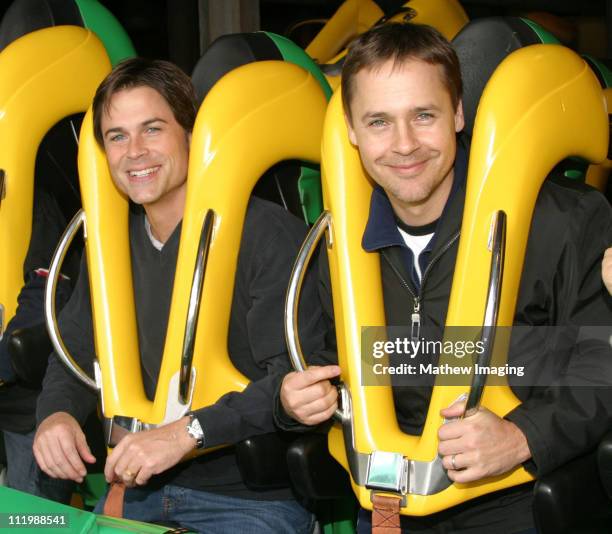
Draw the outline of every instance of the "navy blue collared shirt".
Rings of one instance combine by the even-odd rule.
[[[396,217],[386,192],[378,185],[372,192],[368,220],[362,240],[362,248],[368,252],[374,252],[384,248],[396,246],[401,248],[407,271],[411,274],[411,280],[416,291],[420,290],[420,281],[415,268],[413,255],[411,250],[405,243],[399,231]],[[467,171],[467,159],[468,151],[463,141],[458,137],[457,144],[457,149],[454,167],[454,175],[452,188],[440,219],[443,219],[450,200],[461,185],[465,183]],[[426,270],[436,239],[436,232],[419,257],[419,263],[422,274]]]

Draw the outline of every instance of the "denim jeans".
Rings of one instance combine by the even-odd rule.
[[[74,482],[52,478],[45,474],[38,466],[33,454],[32,448],[35,432],[33,431],[28,434],[22,434],[4,431],[4,436],[7,459],[7,485],[14,489],[63,503],[69,503],[74,487]]]
[[[132,520],[169,525],[176,524],[194,531],[210,534],[311,534],[314,526],[314,516],[295,501],[260,501],[219,495],[172,485],[167,485],[157,490],[149,490],[145,488],[134,488],[126,490],[124,502],[124,517]],[[94,512],[102,513],[105,497],[96,506]]]

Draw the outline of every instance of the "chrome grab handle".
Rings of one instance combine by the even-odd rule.
[[[184,405],[189,401],[190,395],[190,380],[194,349],[197,321],[199,314],[201,295],[214,223],[215,219],[215,215],[213,210],[209,209],[206,214],[203,223],[197,253],[189,299],[181,360],[179,388],[179,393],[180,399]]]
[[[492,229],[489,247],[492,253],[490,273],[481,339],[484,348],[478,358],[477,364],[481,367],[488,366],[490,362],[494,343],[499,309],[505,252],[507,218],[504,211],[497,211],[492,222]],[[468,417],[477,411],[482,397],[487,375],[474,373],[465,408],[464,417]]]
[[[76,362],[69,353],[64,343],[59,330],[55,309],[55,295],[61,267],[68,249],[80,227],[84,225],[86,217],[82,209],[77,212],[64,232],[55,251],[51,262],[48,279],[45,289],[45,319],[48,332],[55,351],[59,357],[60,360],[73,375],[87,386],[95,391],[101,390],[96,381],[87,375]]]
[[[306,370],[307,366],[303,353],[299,337],[298,318],[299,299],[304,277],[308,266],[316,247],[326,231],[331,230],[331,212],[323,211],[307,235],[298,254],[290,277],[285,304],[285,336],[291,363],[294,369],[299,372]],[[340,423],[344,420],[343,410],[339,408],[334,415],[334,419]],[[328,246],[331,246],[331,239],[328,233]]]

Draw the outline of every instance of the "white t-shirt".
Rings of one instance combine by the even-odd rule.
[[[427,246],[434,234],[434,232],[422,235],[413,235],[408,233],[400,227],[398,225],[398,229],[406,245],[409,247],[413,254],[414,265],[419,281],[422,279],[421,266],[420,268],[419,257],[422,252]]]

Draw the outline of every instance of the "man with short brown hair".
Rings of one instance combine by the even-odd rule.
[[[358,148],[364,169],[377,185],[372,194],[369,217],[362,241],[363,249],[380,255],[385,311],[388,326],[418,326],[436,339],[442,338],[456,259],[465,194],[468,141],[461,133],[464,126],[459,61],[450,44],[433,28],[421,25],[393,23],[373,28],[356,39],[350,48],[343,67],[342,84],[343,103],[350,142]],[[518,393],[523,403],[503,418],[482,407],[476,414],[462,419],[465,403],[460,400],[440,412],[448,422],[440,427],[438,451],[450,479],[461,484],[501,475],[521,465],[538,477],[593,448],[612,422],[612,350],[603,340],[592,345],[549,339],[538,361],[543,367],[554,357],[557,363],[548,387],[530,387]],[[578,185],[568,187],[546,182],[542,187],[533,218],[515,320],[516,325],[581,327],[612,324],[612,309],[600,281],[598,268],[603,251],[612,236],[612,215],[609,205],[598,192]],[[440,532],[535,532],[532,512],[531,483],[490,494],[427,517],[402,517],[402,528],[411,533]],[[280,422],[288,415],[302,424],[315,425],[329,419],[337,407],[337,392],[328,380],[339,375],[339,367],[331,365],[286,375],[279,395],[285,413],[276,414]],[[430,383],[417,386],[392,388],[399,427],[407,434],[420,435],[424,425],[432,389]],[[571,368],[584,380],[584,388],[572,388],[565,372]],[[358,532],[370,531],[370,513],[360,510]]]
[[[186,462],[180,461],[195,448],[211,448],[232,445],[247,438],[276,431],[272,415],[272,397],[289,365],[283,330],[284,294],[295,257],[305,233],[305,225],[280,207],[253,197],[247,211],[239,254],[228,339],[228,353],[233,364],[252,381],[243,392],[229,392],[212,405],[198,409],[176,421],[157,428],[128,435],[120,441],[107,458],[105,473],[108,482],[119,481],[127,486],[123,511],[126,518],[150,522],[175,523],[190,530],[220,534],[286,532],[310,534],[314,517],[294,499],[289,487],[251,490],[240,475],[234,447],[224,447]],[[155,396],[167,326],[184,208],[190,140],[197,107],[191,80],[177,67],[167,62],[137,58],[120,63],[101,84],[93,101],[95,135],[106,156],[111,175],[116,187],[130,199],[129,231],[132,273],[143,383],[149,400]],[[52,477],[81,481],[86,472],[84,463],[95,461],[80,426],[96,406],[97,397],[67,372],[55,356],[51,358],[36,413],[39,424],[33,447],[39,466]],[[83,369],[91,371],[95,356],[87,271],[84,262],[75,291],[59,319],[64,341]],[[303,335],[311,350],[322,344],[323,330],[313,285],[306,286]]]

